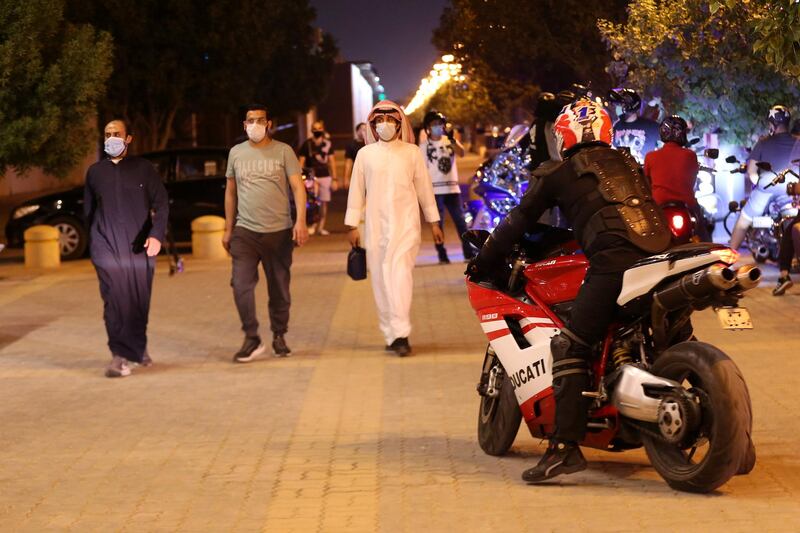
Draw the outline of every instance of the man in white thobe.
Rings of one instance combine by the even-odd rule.
[[[409,120],[398,105],[389,101],[381,101],[373,108],[368,118],[367,145],[358,152],[353,167],[345,223],[350,228],[349,239],[352,246],[361,244],[358,224],[365,208],[365,238],[363,244],[367,251],[367,261],[379,318],[379,324],[386,341],[386,350],[401,356],[409,355],[411,349],[408,339],[411,329],[410,314],[413,285],[412,273],[421,240],[419,207],[430,225],[434,241],[438,244],[444,240],[438,223],[439,215],[431,183],[423,157],[415,143]]]

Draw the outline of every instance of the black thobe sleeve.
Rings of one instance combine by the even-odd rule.
[[[152,218],[152,228],[148,236],[164,242],[167,228],[169,210],[168,197],[167,192],[158,173],[152,165],[148,163],[146,166],[146,184],[150,208],[153,213]]]
[[[87,221],[87,227],[91,227],[96,207],[96,201],[92,185],[91,174],[91,168],[87,170],[84,187],[84,191],[83,208],[85,217]]]

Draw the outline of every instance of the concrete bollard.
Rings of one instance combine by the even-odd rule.
[[[24,231],[24,248],[25,266],[32,268],[52,268],[59,267],[61,262],[59,238],[60,234],[58,229],[52,226],[46,225],[35,225]]]
[[[199,217],[193,220],[191,224],[192,234],[192,252],[194,258],[205,259],[222,259],[227,257],[227,253],[222,244],[222,239],[225,227],[225,221],[222,217],[208,215]]]

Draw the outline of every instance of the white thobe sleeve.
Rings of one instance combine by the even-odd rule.
[[[414,184],[419,203],[421,207],[426,221],[430,223],[437,222],[440,218],[430,177],[423,157],[421,151],[415,149],[414,154]]]
[[[366,187],[365,182],[364,161],[364,151],[360,150],[357,154],[353,166],[351,176],[346,213],[344,222],[346,226],[355,227],[359,226],[365,203]]]

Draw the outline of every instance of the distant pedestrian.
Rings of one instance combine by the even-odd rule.
[[[331,191],[338,189],[338,181],[336,177],[335,159],[332,144],[326,135],[323,121],[317,121],[312,124],[311,132],[312,136],[303,143],[298,150],[299,163],[301,167],[309,167],[313,170],[316,183],[318,187],[318,199],[320,203],[320,219],[317,225],[310,229],[310,234],[318,233],[323,236],[331,234],[325,228],[329,203],[331,199]]]
[[[84,191],[84,211],[89,224],[89,242],[91,259],[99,278],[101,296],[104,303],[104,318],[112,360],[105,372],[106,377],[124,377],[130,375],[132,364],[150,366],[152,362],[147,350],[147,327],[156,255],[160,251],[167,227],[168,213],[167,193],[158,173],[150,162],[142,158],[128,156],[128,148],[134,139],[126,121],[118,119],[110,122],[104,128],[106,158],[90,166],[87,172]]]
[[[267,281],[271,329],[273,333],[272,350],[274,356],[285,357],[291,353],[284,337],[288,330],[290,306],[290,273],[294,243],[301,247],[309,237],[306,225],[306,192],[301,177],[301,167],[291,147],[270,137],[268,133],[271,125],[266,106],[253,104],[247,107],[244,125],[248,140],[234,146],[230,151],[226,173],[227,183],[225,198],[226,227],[222,244],[232,255],[232,284],[235,302],[246,338],[241,348],[234,356],[234,362],[248,362],[265,352],[266,348],[259,335],[254,292],[258,281],[258,267],[262,265]],[[292,191],[296,207],[296,223],[292,223],[289,192],[290,187]]]
[[[427,169],[430,176],[440,218],[439,225],[443,230],[445,211],[449,212],[462,245],[462,249],[465,261],[471,259],[474,254],[469,244],[464,242],[462,236],[467,230],[466,222],[464,216],[456,162],[456,156],[463,157],[466,152],[460,142],[456,139],[454,131],[446,132],[447,119],[444,115],[436,111],[429,111],[423,118],[423,130],[426,134],[426,138],[420,144],[420,148],[427,165]],[[436,244],[439,262],[446,265],[450,262],[444,243]]]
[[[435,244],[442,243],[442,232],[439,226],[439,216],[431,183],[422,154],[415,144],[409,119],[397,104],[385,100],[375,105],[368,118],[367,144],[356,156],[350,186],[345,222],[350,229],[349,240],[352,246],[361,245],[358,227],[362,214],[366,209],[364,246],[377,308],[380,328],[385,338],[387,351],[393,351],[400,356],[409,355],[411,348],[408,339],[411,330],[410,315],[413,286],[412,273],[420,243],[420,206],[431,229]]]
[[[366,145],[366,123],[362,122],[355,127],[355,139],[348,144],[345,150],[344,183],[344,188],[349,189],[353,165],[358,151]]]
[[[618,108],[622,117],[613,124],[613,146],[619,148],[626,148],[639,164],[643,164],[645,156],[656,148],[659,137],[659,124],[653,120],[641,116],[642,99],[637,93],[630,89],[617,90]]]

